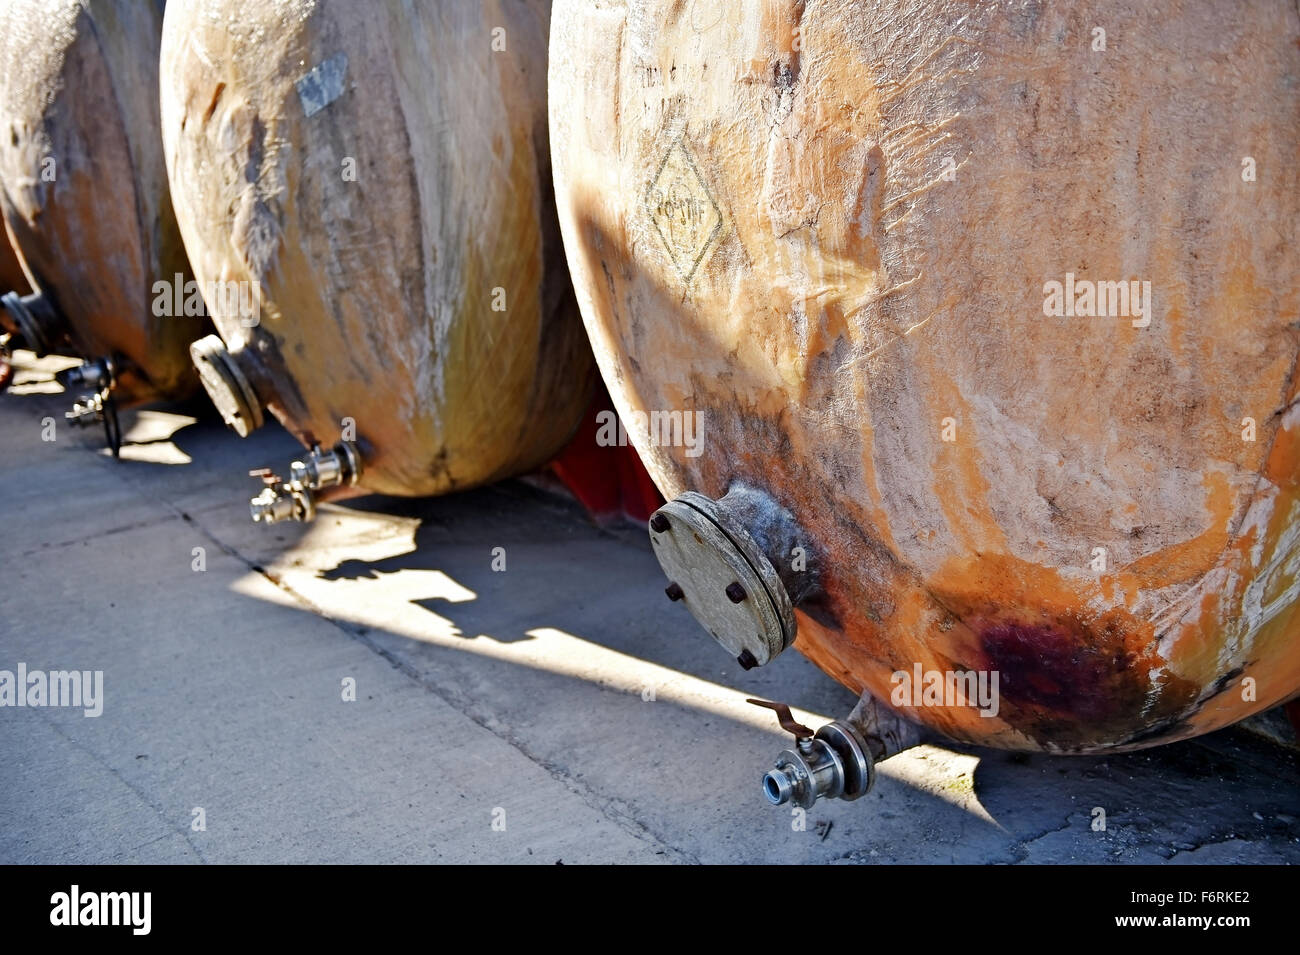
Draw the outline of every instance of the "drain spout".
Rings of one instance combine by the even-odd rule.
[[[819,799],[857,800],[872,790],[877,776],[876,764],[922,741],[922,729],[894,713],[866,692],[846,719],[829,722],[815,732],[791,720],[788,705],[755,700],[749,702],[777,710],[782,726],[795,736],[795,746],[779,753],[772,769],[762,777],[763,796],[774,805],[793,804],[809,810]]]
[[[287,482],[266,467],[249,473],[263,481],[264,487],[258,495],[250,500],[250,516],[254,522],[272,524],[288,520],[308,522],[314,519],[318,492],[335,487],[355,486],[360,478],[363,466],[361,456],[354,442],[344,440],[325,451],[317,444],[304,459],[290,464],[290,478]]]
[[[106,441],[114,458],[119,457],[122,437],[114,393],[117,382],[117,364],[110,355],[85,361],[80,364],[56,373],[56,379],[65,391],[76,396],[71,410],[65,412],[65,419],[72,425],[79,428],[103,424]]]

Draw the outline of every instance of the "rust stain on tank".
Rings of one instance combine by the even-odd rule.
[[[962,560],[945,575],[943,584],[931,583],[930,592],[974,636],[974,658],[960,661],[967,667],[998,672],[1001,703],[998,718],[1029,738],[1061,751],[1083,750],[1124,744],[1130,738],[1179,721],[1194,708],[1203,689],[1196,680],[1175,674],[1158,651],[1158,639],[1154,623],[1131,614],[1126,607],[1090,609],[1103,589],[1102,580],[1083,585],[1066,581],[1058,572],[1006,556],[988,554]]]

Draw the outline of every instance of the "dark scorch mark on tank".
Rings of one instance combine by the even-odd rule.
[[[1131,661],[1123,651],[1112,647],[1087,646],[1050,626],[1002,623],[984,632],[983,641],[991,668],[1000,673],[1000,691],[1005,699],[1018,705],[1029,705],[1067,712],[1089,722],[1095,722],[1109,716],[1117,699],[1128,699],[1140,706],[1141,696],[1126,678]]]
[[[1089,748],[1099,745],[1129,745],[1135,738],[1131,731],[1135,719],[1140,715],[1146,724],[1139,737],[1166,735],[1197,701],[1193,684],[1168,674],[1153,688],[1150,673],[1159,664],[1146,647],[1126,638],[1123,628],[1112,622],[1093,627],[1076,621],[1059,620],[1045,623],[999,622],[974,627],[980,634],[987,668],[999,674],[1000,715],[1006,722],[1033,739],[1064,750]]]

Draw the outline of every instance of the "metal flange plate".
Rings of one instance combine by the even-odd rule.
[[[732,655],[747,667],[764,665],[793,642],[796,626],[789,598],[773,566],[743,528],[732,526],[710,498],[689,492],[663,506],[651,517],[650,534],[655,553],[670,582],[669,596],[682,602],[703,627]]]
[[[46,324],[37,313],[36,303],[42,301],[40,294],[24,297],[15,292],[9,292],[0,297],[0,307],[7,309],[13,319],[23,343],[39,357],[44,357],[54,346],[47,333]]]
[[[843,771],[843,786],[838,798],[848,801],[858,799],[872,790],[876,780],[876,770],[873,758],[867,750],[865,742],[852,726],[837,720],[823,726],[816,733],[815,738],[827,744],[840,758]]]
[[[227,425],[243,438],[264,424],[261,405],[251,384],[218,336],[209,335],[190,344],[191,358],[206,391]]]

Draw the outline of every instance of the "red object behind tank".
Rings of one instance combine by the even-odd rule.
[[[597,442],[598,426],[597,415],[604,411],[613,411],[613,405],[606,391],[602,387],[594,397],[575,436],[551,465],[553,471],[598,523],[624,518],[645,523],[664,500],[649,476],[636,451],[630,444],[623,446],[600,446]]]

